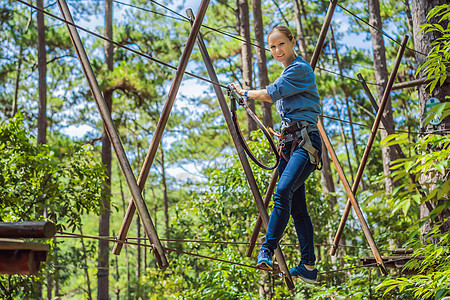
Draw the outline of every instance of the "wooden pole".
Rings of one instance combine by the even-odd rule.
[[[184,51],[180,60],[180,64],[178,68],[164,107],[148,152],[145,158],[144,164],[139,175],[138,182],[139,187],[143,189],[153,162],[165,128],[183,77],[190,56],[195,43],[196,38],[201,26],[209,4],[209,0],[202,0],[197,14],[197,18],[193,25],[186,44]],[[134,214],[136,209],[134,201],[130,201],[127,211],[118,235],[118,239],[113,248],[113,254],[119,255],[123,245],[121,241],[125,241]]]
[[[391,89],[397,73],[406,45],[409,36],[404,36],[402,43],[397,55],[395,63],[390,75],[389,80],[382,98],[372,130],[361,162],[358,171],[355,181],[352,188],[352,193],[355,194],[358,188],[369,155],[375,138],[377,134],[378,128],[382,118],[383,112],[390,94]],[[331,251],[331,255],[335,255],[347,219],[352,205],[350,199],[347,204],[344,212],[334,241],[332,247]],[[379,262],[376,254],[374,253],[375,257],[377,258],[377,262]]]
[[[320,117],[317,125],[323,141],[334,163],[338,174],[344,186],[344,188],[349,197],[349,202],[353,207],[361,225],[362,229],[375,256],[382,272],[387,275],[387,272],[380,254],[363,214],[353,193],[340,163],[329,139],[323,125],[322,117]],[[321,30],[317,44],[310,63],[313,70],[315,70],[321,50],[323,46],[331,21],[335,8],[337,4],[337,0],[331,0],[324,23]]]
[[[159,268],[164,269],[169,265],[163,248],[161,244],[146,205],[142,197],[140,188],[137,183],[132,170],[119,136],[111,117],[108,107],[103,97],[99,86],[91,66],[80,37],[76,28],[68,23],[66,23],[66,26],[85,75],[103,121],[103,124],[115,151],[117,157],[123,173],[125,177],[137,209],[142,221],[148,237],[153,245],[156,259]],[[64,19],[74,25],[74,22],[67,4],[65,0],[57,0],[61,13]]]
[[[6,223],[2,222],[0,225],[0,237],[5,238],[50,238],[54,236],[56,232],[56,226],[51,222],[28,222]]]

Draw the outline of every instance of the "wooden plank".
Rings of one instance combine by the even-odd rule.
[[[411,256],[382,256],[382,259],[386,267],[397,268],[402,268],[405,264],[405,263],[411,259]],[[361,257],[360,260],[363,264],[364,265],[372,264],[377,262],[375,258],[372,256],[368,256],[370,257]]]
[[[26,250],[43,251],[47,251],[47,253],[50,249],[50,245],[48,244],[44,244],[32,242],[28,242],[21,240],[0,238],[0,250]]]
[[[0,250],[0,274],[12,274],[33,275],[37,275],[39,271],[40,266],[40,262],[46,260],[47,252],[45,251],[21,250]]]
[[[0,237],[5,238],[49,238],[54,236],[56,232],[56,226],[51,222],[16,222],[12,223],[0,222]]]

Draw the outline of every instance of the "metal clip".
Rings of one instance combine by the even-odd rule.
[[[230,99],[230,109],[232,112],[236,111],[236,101],[237,101],[239,105],[243,106],[244,105],[244,101],[240,95],[237,92],[235,88],[232,84],[230,84],[227,86],[228,96]]]

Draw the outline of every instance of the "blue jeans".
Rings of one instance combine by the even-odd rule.
[[[308,265],[315,265],[314,243],[313,239],[314,237],[313,226],[309,215],[307,209],[304,183],[308,177],[315,169],[315,165],[311,164],[308,152],[304,149],[297,146],[291,156],[288,162],[282,157],[278,170],[280,177],[274,197],[274,208],[271,215],[267,232],[264,244],[261,246],[261,250],[268,250],[272,253],[276,249],[289,220],[290,215],[292,215],[300,246],[301,254],[301,263]],[[319,158],[321,153],[321,139],[318,132],[314,131],[309,134],[312,143],[315,148],[319,150]],[[292,142],[287,144],[283,149],[284,154],[289,158]]]

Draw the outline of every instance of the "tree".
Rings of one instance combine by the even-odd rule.
[[[377,89],[378,99],[381,99],[387,84],[389,74],[387,69],[385,48],[382,31],[383,26],[381,18],[379,0],[368,0],[369,19],[369,23],[374,27],[370,27],[370,32],[372,40],[373,55],[374,59],[375,76],[377,84]],[[385,188],[387,193],[392,192],[394,186],[394,182],[390,169],[392,161],[396,160],[395,150],[391,147],[382,147],[383,159],[383,169],[386,177],[385,182]],[[393,118],[391,98],[389,96],[383,115],[386,121],[385,125],[392,129],[394,128],[394,122]],[[381,137],[384,138],[388,135],[387,131],[381,129]]]
[[[252,71],[252,47],[250,43],[250,30],[249,11],[248,0],[236,0],[237,6],[238,15],[239,34],[244,40],[246,42],[242,42],[241,55],[242,79],[242,89],[248,90],[253,88]],[[247,115],[249,138],[250,136],[250,132],[256,130],[257,126],[255,122]],[[252,98],[247,101],[247,104],[252,111],[255,111],[255,102]]]
[[[419,76],[423,76],[424,72],[428,77],[435,79],[427,86],[420,86],[418,90],[419,98],[419,108],[422,116],[426,115],[426,106],[428,99],[433,97],[438,99],[442,102],[450,102],[450,83],[446,81],[445,82],[449,59],[447,54],[449,49],[448,44],[450,32],[448,26],[450,18],[444,14],[449,10],[446,0],[435,0],[431,1],[415,0],[411,2],[413,14],[414,39],[416,52],[416,63],[418,67]],[[430,123],[426,124],[422,123],[422,131],[432,134],[443,134],[450,129],[450,117],[446,116],[439,125],[434,125]],[[450,231],[450,221],[447,220],[450,213],[450,209],[444,209],[440,215],[441,219],[448,221],[442,225],[441,230],[445,232]],[[433,181],[434,182],[444,181],[447,176],[443,174],[432,177],[425,172],[420,181],[425,182]],[[421,207],[421,217],[425,217],[429,216],[434,206],[429,203],[424,203]],[[430,223],[422,229],[424,234],[431,230]],[[430,149],[433,151],[443,151],[440,147]],[[427,58],[422,53],[429,53]],[[429,22],[430,26],[426,25]]]
[[[40,144],[46,144],[47,119],[47,108],[46,110],[47,102],[47,89],[46,76],[47,70],[46,51],[45,32],[44,13],[38,10],[37,15],[37,34],[38,56],[39,85],[39,102],[38,125],[38,137],[37,142]],[[43,9],[43,0],[37,0],[37,7]]]
[[[95,160],[92,147],[70,141],[66,138],[61,138],[56,140],[53,147],[43,144],[36,145],[36,139],[25,128],[23,116],[19,112],[15,118],[11,118],[0,126],[0,165],[2,169],[0,173],[0,196],[2,200],[0,204],[0,221],[5,222],[30,221],[44,220],[43,212],[45,208],[48,212],[48,220],[56,220],[57,231],[75,230],[81,228],[82,216],[89,213],[98,214],[101,203],[101,185],[104,177],[104,169],[101,163]],[[53,245],[45,269],[37,276],[0,276],[0,286],[8,288],[0,291],[1,298],[11,297],[15,298],[28,299],[37,297],[32,286],[33,282],[39,282],[45,278],[45,274],[52,273],[54,269],[54,262],[51,258],[54,254],[54,248],[59,246]],[[68,263],[78,263],[79,257],[74,256],[74,250],[62,260]],[[65,275],[64,281],[70,279]],[[63,256],[60,250],[58,256]]]
[[[304,33],[300,9],[301,11],[299,0],[294,0],[294,13],[296,22],[296,26],[298,42],[300,53],[300,54],[305,61],[309,61],[309,55],[307,51],[307,48]]]
[[[267,62],[264,44],[264,29],[262,17],[261,0],[252,0],[252,4],[254,19],[254,26],[256,49],[256,55],[258,66],[258,74],[260,89],[264,89],[270,83],[269,80],[267,70]],[[272,104],[267,102],[262,102],[263,114],[263,124],[267,127],[273,127],[272,109]]]
[[[111,143],[104,127],[102,135],[102,162],[106,168],[106,179],[102,188],[104,199],[102,211],[99,222],[99,236],[109,236],[111,185],[111,166],[112,160]],[[98,273],[97,272],[98,285],[98,292],[97,290],[98,299],[109,299],[109,248],[108,241],[99,240]],[[105,0],[105,36],[109,39],[113,39],[113,26],[112,22],[113,8],[113,4],[112,0]],[[105,60],[108,71],[113,71],[114,63],[114,48],[112,43],[105,41],[104,47],[105,55]],[[113,90],[108,90],[104,92],[104,98],[110,113],[112,109],[112,96]]]

